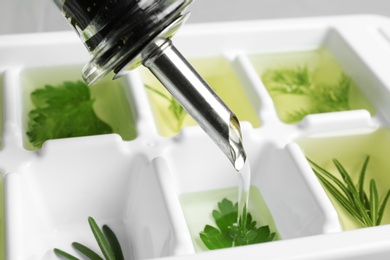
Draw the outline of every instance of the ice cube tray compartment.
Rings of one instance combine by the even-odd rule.
[[[228,58],[223,55],[215,56],[190,58],[189,61],[203,78],[210,86],[229,107],[231,110],[235,111],[236,116],[242,121],[247,121],[251,123],[253,127],[258,128],[261,123],[238,78]],[[170,137],[176,135],[183,127],[196,125],[196,123],[187,113],[182,119],[174,113],[171,108],[172,104],[172,97],[169,93],[146,68],[140,69],[141,79],[148,91],[147,92],[154,117],[160,135]]]
[[[124,146],[120,137],[113,135],[106,135],[98,138],[92,142],[88,139],[80,140],[75,139],[69,140],[62,139],[49,143],[44,147],[42,156],[38,158],[19,170],[8,174],[5,185],[8,193],[12,194],[18,190],[18,195],[7,198],[7,206],[6,217],[16,224],[8,226],[7,233],[13,240],[8,242],[9,249],[8,256],[12,259],[51,259],[55,258],[52,248],[57,247],[72,252],[70,245],[72,241],[87,241],[92,239],[87,220],[88,216],[94,217],[98,223],[109,225],[123,242],[123,248],[126,258],[134,257],[138,259],[153,258],[173,255],[176,249],[175,244],[177,227],[165,205],[166,195],[162,193],[156,168],[157,162],[148,160],[139,150]],[[93,249],[98,250],[97,245]]]
[[[123,140],[132,140],[136,138],[137,134],[136,123],[133,98],[123,79],[111,82],[110,78],[105,78],[104,80],[90,87],[90,95],[92,100],[94,100],[93,108],[98,118],[99,118],[112,127],[114,133],[119,134]],[[69,65],[65,66],[53,66],[24,68],[20,73],[19,78],[19,84],[18,88],[22,90],[22,100],[23,108],[22,127],[24,135],[23,138],[24,147],[30,150],[37,149],[29,141],[25,133],[28,131],[29,111],[35,108],[31,100],[31,93],[38,89],[44,88],[47,86],[56,87],[60,86],[65,82],[83,82],[80,73],[82,65]]]
[[[343,260],[372,258],[385,260],[390,254],[390,226],[386,223],[379,227],[344,231],[338,216],[338,212],[310,168],[304,155],[310,155],[321,161],[329,160],[330,151],[347,157],[365,149],[360,141],[366,138],[363,129],[380,133],[373,138],[379,142],[385,138],[390,116],[390,79],[387,70],[390,58],[390,46],[385,36],[390,27],[390,22],[387,18],[372,16],[351,16],[223,23],[185,26],[174,38],[175,45],[191,60],[224,59],[232,68],[260,123],[255,125],[242,120],[243,137],[252,171],[252,186],[259,189],[281,237],[279,241],[244,247],[196,253],[179,198],[184,194],[236,187],[237,176],[227,159],[198,126],[186,126],[171,137],[162,136],[158,129],[148,91],[144,87],[145,81],[138,69],[116,82],[118,91],[108,103],[119,96],[126,112],[117,123],[117,128],[126,132],[117,131],[113,134],[49,140],[39,149],[30,149],[25,137],[29,93],[35,88],[80,78],[81,68],[89,59],[86,50],[73,32],[2,36],[0,43],[0,87],[2,98],[2,148],[0,152],[0,169],[3,173],[6,259],[56,259],[52,249],[57,247],[73,252],[70,245],[74,241],[86,242],[96,249],[87,221],[88,216],[94,217],[99,224],[109,224],[117,234],[128,259],[168,258],[177,259],[235,259],[244,255],[246,259],[303,259],[330,258]],[[363,94],[375,108],[376,114],[371,114],[366,110],[356,110],[309,115],[297,124],[286,124],[279,119],[274,103],[250,58],[258,54],[313,50],[326,47],[356,83]],[[341,150],[336,150],[337,140],[352,138],[362,135],[358,142],[346,141]],[[133,117],[132,135],[127,131],[131,124],[126,115]],[[329,144],[324,152],[316,148],[325,142]],[[381,177],[381,183],[389,185],[388,176]],[[107,115],[107,120],[117,120],[113,112]],[[378,155],[376,147],[371,145],[368,151]],[[353,143],[358,149],[348,149]],[[0,213],[0,225],[4,218]],[[384,141],[382,150],[387,151]]]
[[[389,128],[381,128],[377,129],[368,129],[353,133],[341,133],[337,135],[326,136],[328,135],[306,137],[296,141],[308,158],[325,167],[328,171],[337,172],[332,163],[332,159],[337,158],[343,164],[347,171],[351,174],[354,181],[357,181],[358,175],[366,157],[370,156],[366,171],[365,182],[365,189],[369,190],[368,186],[371,179],[375,179],[379,198],[383,198],[390,185],[390,176],[386,173],[389,167],[387,157],[389,146]],[[344,230],[356,229],[362,227],[362,225],[350,218],[347,212],[342,209],[337,202],[333,202],[340,216],[340,219]],[[381,224],[385,225],[390,224],[389,211],[386,211],[383,216]]]
[[[326,202],[326,198],[315,198],[312,191],[307,188],[306,181],[301,177],[300,170],[294,162],[293,158],[285,148],[279,148],[274,142],[261,138],[251,138],[254,134],[249,127],[245,127],[243,132],[246,137],[244,144],[248,153],[252,171],[251,185],[259,189],[272,215],[282,239],[287,239],[312,235],[341,231],[336,215],[330,204]],[[218,155],[218,150],[213,143],[205,138],[201,132],[189,135],[184,129],[181,136],[170,149],[163,154],[170,166],[173,182],[173,190],[177,191],[178,196],[189,193],[222,189],[236,186],[239,180],[237,174],[228,163],[227,159],[222,154]],[[187,150],[191,150],[191,160],[187,159]],[[269,185],[271,183],[276,185]]]

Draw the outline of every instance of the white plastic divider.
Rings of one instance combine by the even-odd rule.
[[[43,33],[38,35],[33,33],[29,34],[1,35],[0,50],[1,64],[5,64],[9,67],[32,66],[52,66],[61,65],[82,64],[87,62],[90,56],[76,34],[70,30],[66,32],[55,32]]]
[[[21,97],[21,91],[18,84],[19,77],[20,67],[13,67],[5,71],[3,75],[3,90],[4,100],[3,98],[4,105],[4,109],[3,113],[4,121],[3,123],[5,128],[4,133],[4,139],[12,138],[16,133],[16,137],[21,137],[21,120],[19,116],[21,112],[21,100],[17,97]],[[21,140],[18,139],[20,144]],[[17,146],[21,148],[18,144]]]
[[[123,141],[116,134],[96,137],[65,139],[46,142],[39,157],[20,168],[19,172],[6,175],[7,253],[11,259],[54,259],[53,248],[60,248],[66,251],[74,252],[70,245],[73,241],[82,242],[88,241],[93,250],[99,251],[97,245],[92,243],[94,239],[88,227],[87,217],[91,216],[100,224],[108,224],[118,236],[125,254],[129,258],[133,256],[137,259],[152,258],[172,255],[182,248],[177,249],[175,242],[179,241],[175,235],[179,234],[166,207],[165,196],[161,190],[155,167],[142,153],[142,149],[127,150]]]
[[[291,143],[286,146],[289,155],[298,168],[301,175],[301,180],[305,183],[304,185],[311,195],[306,197],[310,197],[314,199],[316,203],[318,208],[323,216],[323,228],[322,232],[325,233],[341,232],[342,228],[338,218],[338,214],[337,213],[317,178],[313,173],[309,164],[303,153],[297,144]]]
[[[173,255],[179,255],[194,254],[194,246],[191,239],[185,219],[181,207],[179,199],[177,195],[176,190],[173,184],[172,176],[165,160],[161,158],[157,158],[153,160],[154,169],[157,174],[159,182],[161,187],[164,200],[164,204],[166,208],[169,213],[170,217],[169,219],[172,227],[172,234],[174,242],[173,249],[172,251]]]
[[[21,179],[19,175],[15,173],[8,173],[4,178],[4,194],[6,194],[4,199],[5,211],[5,218],[6,226],[5,224],[6,250],[6,259],[23,260],[23,250],[20,249],[23,248],[23,238],[24,228],[23,224],[15,225],[10,224],[10,221],[16,221],[17,223],[21,223],[21,218],[25,215],[24,212],[22,200]]]
[[[370,113],[366,110],[351,110],[347,111],[331,112],[326,113],[316,114],[310,114],[304,117],[302,121],[297,124],[298,128],[302,130],[301,135],[306,135],[312,133],[318,133],[350,129],[355,129],[369,127],[378,127],[378,123],[372,120]]]
[[[318,193],[324,192],[320,186],[316,186],[319,191],[314,190],[309,184],[314,181],[305,175],[306,168],[301,168],[304,164],[299,148],[293,149],[289,147],[281,148],[274,144],[270,143],[262,148],[263,152],[252,153],[250,158],[253,169],[256,169],[252,173],[252,184],[258,187],[265,199],[283,240],[289,239],[341,231],[336,212],[324,197],[318,196]]]
[[[227,259],[237,259],[244,258],[247,260],[270,259],[275,260],[304,260],[323,259],[346,260],[364,260],[371,259],[386,260],[390,253],[390,239],[388,235],[390,231],[390,225],[385,226],[342,232],[307,237],[248,246],[224,249],[225,250],[214,250],[191,255],[166,258],[161,259],[180,260],[204,260]]]
[[[146,137],[150,139],[158,137],[158,133],[155,120],[154,120],[151,108],[145,90],[144,85],[138,71],[132,71],[126,76],[125,76],[128,87],[128,89],[131,93],[133,98],[134,114],[136,116],[136,120],[138,132],[138,137]]]
[[[243,50],[247,52],[260,51],[268,52],[271,51],[284,51],[313,49],[318,47],[318,43],[322,41],[332,23],[328,21],[325,23],[320,19],[313,18],[309,23],[302,20],[301,24],[297,19],[270,22],[268,21],[248,21],[228,22],[208,24],[197,24],[196,26],[186,25],[177,34],[174,39],[176,47],[186,56],[211,56],[220,53]]]
[[[340,26],[337,31],[327,43],[326,47],[330,49],[338,59],[346,73],[350,75],[358,85],[360,90],[375,107],[380,117],[390,123],[389,105],[390,103],[390,76],[386,68],[390,65],[390,53],[385,51],[380,43],[373,41],[371,36],[375,36],[378,32],[372,32],[369,27],[364,29],[369,30],[364,34],[360,33],[362,29],[355,26]]]
[[[180,211],[177,211],[177,206],[173,204],[177,198],[171,197],[169,193],[169,173],[161,160],[155,158],[153,161],[145,163],[139,168],[140,172],[131,172],[137,176],[129,184],[129,192],[131,195],[127,201],[124,212],[126,233],[129,244],[125,245],[132,248],[131,253],[127,258],[141,259],[162,257],[175,255],[190,254],[193,252],[192,244],[185,240],[185,227],[181,225]]]
[[[272,124],[279,121],[276,112],[272,99],[253,67],[248,59],[246,55],[239,55],[232,63],[234,68],[237,72],[239,79],[242,83],[248,97],[251,101],[262,123],[266,125],[268,124]]]
[[[0,159],[2,163],[2,166],[5,170],[5,175],[9,172],[16,171],[19,165],[22,164],[32,158],[31,154],[23,148],[23,144],[22,121],[20,117],[21,111],[21,98],[20,100],[21,91],[18,84],[18,77],[21,68],[17,66],[11,67],[4,71],[3,76],[2,89],[3,101],[2,112],[3,116],[2,142],[2,152],[0,152]]]

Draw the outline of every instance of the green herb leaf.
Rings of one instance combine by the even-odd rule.
[[[103,258],[101,257],[96,253],[87,247],[77,242],[73,242],[72,245],[74,248],[86,256],[91,260],[103,260]]]
[[[62,250],[55,248],[54,251],[57,255],[66,259],[71,260],[79,260],[79,258],[75,257],[72,255]]]
[[[368,226],[373,226],[372,221],[369,216],[369,212],[370,208],[366,209],[361,201],[356,188],[353,182],[351,177],[345,169],[338,160],[334,159],[333,161],[339,172],[347,185],[347,190],[351,193],[352,197],[355,208],[359,211],[359,215],[363,218],[364,223]]]
[[[238,212],[238,204],[234,204],[229,200],[225,198],[220,202],[218,204],[218,210],[213,210],[212,215],[215,221],[217,226],[220,230],[222,233],[226,233],[230,231],[231,226],[237,222]]]
[[[332,85],[317,85],[309,95],[314,101],[315,99],[319,111],[326,112],[339,111],[348,110],[350,109],[349,104],[349,92],[352,81],[346,74],[342,73],[340,76],[339,80],[336,84]]]
[[[93,234],[106,260],[124,260],[124,258],[122,250],[118,240],[114,232],[106,225],[103,226],[103,231],[99,228],[95,220],[89,216],[88,221]],[[87,257],[91,260],[104,260],[99,255],[89,248],[77,242],[73,242],[72,245],[75,249]],[[79,260],[70,254],[59,249],[55,248],[54,251],[58,256],[61,256],[69,260]]]
[[[305,95],[309,93],[313,87],[312,79],[309,71],[307,66],[297,66],[299,67],[291,68],[271,69],[266,71],[262,76],[262,79],[267,88],[272,92],[276,94],[296,94]]]
[[[115,260],[115,256],[106,238],[94,219],[91,217],[89,217],[88,220],[89,223],[92,231],[97,242],[106,260]]]
[[[382,203],[378,212],[378,219],[377,217],[376,225],[380,225],[382,219],[384,214],[385,209],[387,205],[387,203],[390,197],[390,189],[389,189],[385,197],[382,202]]]
[[[360,198],[360,199],[366,207],[369,207],[368,201],[369,202],[365,192],[364,191],[364,183],[365,175],[367,168],[368,163],[370,158],[371,157],[367,156],[363,164],[359,177],[358,186],[358,190]]]
[[[180,130],[183,124],[185,118],[188,114],[187,112],[181,105],[173,96],[169,95],[166,94],[148,85],[145,85],[146,88],[151,91],[168,101],[168,109],[169,109],[176,120],[177,124],[176,127],[176,131]]]
[[[342,181],[340,180],[332,174],[321,167],[308,158],[308,160],[311,165],[314,172],[323,185],[339,204],[364,226],[375,226],[380,225],[382,219],[390,196],[390,188],[387,192],[381,203],[379,201],[379,196],[375,180],[373,179],[370,181],[369,196],[364,189],[364,182],[369,160],[369,156],[367,156],[360,171],[358,183],[354,184],[351,176],[337,159],[333,159],[333,162],[342,178]]]
[[[79,81],[77,82],[64,82],[62,85],[55,87],[48,85],[31,93],[31,99],[35,108],[29,112],[29,119],[27,135],[32,145],[39,149],[45,141],[51,139],[85,136],[112,133],[112,128],[107,124],[98,118],[94,111],[93,106],[94,100],[91,99],[89,89],[85,83]]]
[[[225,234],[224,234],[218,229],[212,226],[208,225],[206,225],[204,229],[200,234],[201,239],[208,249],[212,250],[215,249],[219,249],[232,247],[232,242],[230,238],[230,237]]]
[[[362,220],[357,211],[353,206],[349,200],[343,196],[335,186],[331,184],[331,182],[314,170],[314,171],[319,179],[325,187],[341,205],[352,215],[354,215],[358,220],[362,222]]]
[[[104,234],[107,239],[110,246],[111,247],[115,257],[115,260],[124,260],[123,252],[122,251],[120,244],[114,232],[106,225],[104,225],[102,229]]]
[[[285,121],[289,123],[297,122],[303,119],[306,115],[311,114],[349,110],[349,92],[352,81],[346,74],[342,73],[337,83],[333,85],[319,84],[312,77],[313,72],[310,71],[307,66],[297,66],[299,67],[290,68],[270,69],[264,72],[261,77],[264,84],[272,96],[279,95],[298,95],[305,96],[311,100],[313,105],[311,107],[294,111],[289,111],[286,115]]]
[[[254,222],[250,213],[246,213],[246,221],[238,221],[238,203],[234,204],[229,200],[225,198],[220,202],[218,204],[218,209],[213,211],[212,215],[218,228],[206,225],[204,229],[200,234],[200,238],[209,250],[238,246],[267,242],[271,241],[275,238],[275,233],[272,234],[268,226],[256,227],[256,220]],[[243,223],[241,226],[238,222]]]
[[[375,181],[371,179],[370,184],[370,211],[371,215],[370,216],[373,223],[374,221],[373,225],[376,224],[378,217],[377,215],[379,210],[378,194]]]

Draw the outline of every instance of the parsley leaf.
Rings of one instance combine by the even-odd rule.
[[[93,109],[94,100],[90,96],[90,92],[88,86],[80,81],[75,82],[65,82],[61,85],[56,87],[49,85],[45,85],[45,87],[36,90],[31,93],[31,99],[35,108],[29,112],[29,116],[28,129],[26,133],[31,144],[35,147],[39,149],[46,140],[53,139],[94,135],[112,133],[113,131],[110,126],[98,118]]]
[[[250,213],[246,213],[246,221],[239,221],[245,225],[240,225],[237,223],[238,211],[238,203],[233,204],[229,199],[224,199],[218,203],[218,210],[213,210],[212,215],[218,228],[208,225],[206,225],[204,229],[200,234],[201,239],[209,250],[240,246],[273,241],[275,233],[270,231],[269,226],[256,227],[256,221],[253,220]]]

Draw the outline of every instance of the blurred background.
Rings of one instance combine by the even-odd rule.
[[[335,15],[356,14],[376,14],[390,17],[390,0],[195,0],[190,8],[192,15],[187,23],[215,22],[220,21],[286,18],[295,17],[302,17]],[[69,30],[70,28],[53,3],[49,0],[0,0],[0,34],[7,34],[37,32],[48,31]]]

